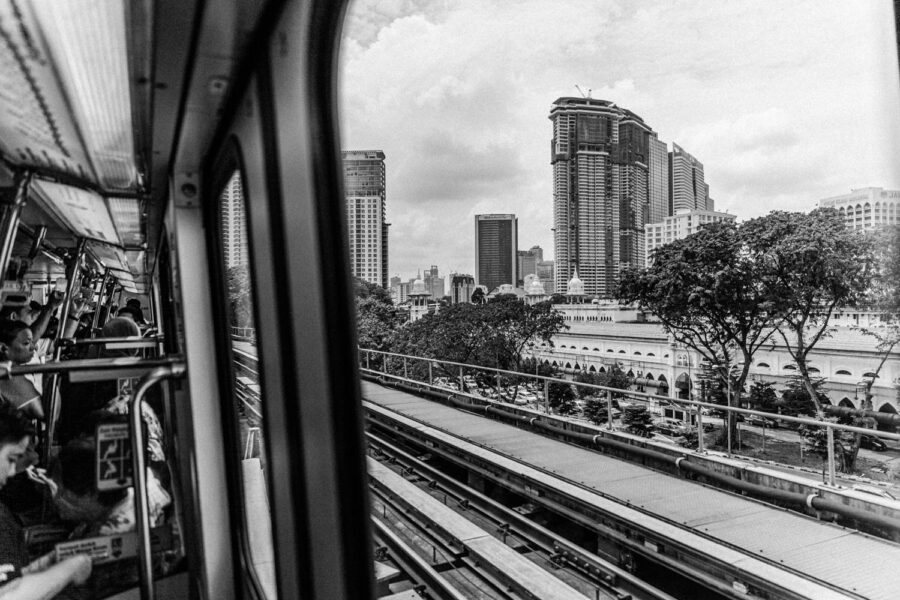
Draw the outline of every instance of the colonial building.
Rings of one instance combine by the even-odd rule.
[[[581,371],[596,372],[605,371],[615,364],[635,378],[636,386],[646,392],[675,397],[699,399],[701,365],[702,357],[696,352],[672,341],[659,323],[615,321],[632,315],[626,310],[611,310],[611,305],[584,304],[579,306],[555,305],[565,316],[570,329],[554,336],[554,346],[543,345],[535,349],[535,354],[545,363],[556,366],[569,373]],[[874,339],[853,328],[838,327],[831,336],[820,341],[810,356],[810,370],[815,376],[827,379],[826,392],[832,404],[856,408],[861,408],[866,380],[872,378],[881,358],[876,349]],[[789,378],[797,373],[796,366],[779,338],[773,338],[770,343],[756,353],[751,366],[748,387],[755,380],[775,382],[777,390],[782,391]],[[890,413],[899,412],[898,391],[900,384],[900,349],[894,351],[884,365],[872,388],[874,410]]]

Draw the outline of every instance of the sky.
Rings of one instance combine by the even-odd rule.
[[[407,279],[434,263],[442,273],[474,271],[474,215],[511,212],[518,216],[519,249],[540,245],[547,259],[553,259],[553,213],[550,106],[557,98],[585,95],[614,102],[640,115],[664,142],[678,144],[702,162],[716,208],[747,219],[776,210],[809,211],[819,200],[869,186],[900,189],[900,81],[891,1],[675,0],[352,0],[345,19],[340,54],[339,102],[342,149],[385,151],[387,214],[390,230],[389,274]]]

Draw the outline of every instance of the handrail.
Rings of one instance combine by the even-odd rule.
[[[152,552],[150,534],[149,509],[147,495],[147,477],[142,418],[142,402],[147,391],[156,384],[166,379],[183,377],[186,372],[186,367],[183,361],[156,368],[141,379],[131,399],[129,421],[134,469],[134,489],[137,531],[139,544],[138,549],[141,594],[143,600],[153,600],[155,595],[153,584],[152,561]]]
[[[7,379],[13,376],[30,374],[61,373],[75,373],[87,371],[114,371],[126,368],[149,368],[174,366],[183,363],[183,357],[171,356],[166,358],[148,359],[136,357],[101,358],[28,364],[14,364],[9,361],[0,362],[0,379]]]
[[[626,394],[630,397],[636,397],[655,400],[683,407],[692,407],[707,408],[750,415],[758,415],[770,418],[813,426],[834,428],[857,433],[863,433],[894,440],[900,440],[900,434],[895,434],[852,426],[820,421],[805,417],[796,417],[785,415],[779,415],[751,409],[745,409],[701,401],[669,397],[650,393],[626,390],[593,384],[571,381],[554,377],[507,370],[451,361],[415,356],[363,348],[357,348],[362,352],[449,365],[466,368],[471,368],[519,377],[524,377],[580,386],[619,394]],[[364,369],[374,373],[384,375],[384,373],[370,369]]]
[[[75,339],[71,338],[64,338],[59,342],[65,346],[82,346],[97,345],[109,343],[147,342],[156,343],[156,336],[147,337],[140,335],[134,336],[112,337],[102,337]]]

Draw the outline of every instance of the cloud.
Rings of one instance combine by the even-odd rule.
[[[638,113],[667,143],[677,142],[702,162],[717,206],[747,218],[776,207],[807,211],[819,199],[865,185],[900,187],[896,164],[900,164],[897,74],[890,4],[762,0],[733,3],[712,0],[667,2],[596,0],[501,1],[358,0],[349,6],[341,52],[341,125],[344,149],[381,148],[387,156],[388,214],[391,221],[391,274],[413,275],[415,268],[436,263],[442,269],[473,270],[473,215],[482,212],[512,212],[519,216],[520,248],[538,244],[552,257],[552,182],[549,109],[556,97],[580,95],[575,85]]]

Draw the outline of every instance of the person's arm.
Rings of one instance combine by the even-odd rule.
[[[63,328],[63,338],[73,338],[77,329],[78,329],[80,319],[88,307],[88,304],[80,297],[76,297],[72,302],[66,324],[60,324]]]
[[[36,321],[30,327],[35,341],[39,340],[45,332],[52,316],[57,307],[61,304],[65,296],[64,293],[53,290],[50,295],[48,302],[42,309],[40,314]]]
[[[34,563],[25,569],[22,576],[5,585],[0,588],[0,600],[50,600],[60,593],[70,584],[81,585],[86,582],[91,573],[92,565],[90,557],[84,554],[69,557],[38,572],[29,571],[26,575],[25,573]]]

